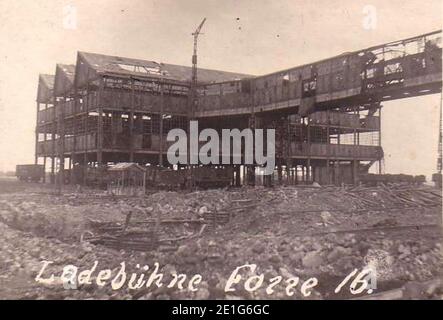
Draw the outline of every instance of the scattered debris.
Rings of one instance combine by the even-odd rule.
[[[318,275],[326,285],[309,298],[337,298],[332,294],[338,277],[344,277],[355,268],[361,269],[370,262],[376,264],[380,279],[376,293],[398,288],[412,281],[421,283],[437,278],[441,270],[441,234],[438,225],[441,212],[441,191],[427,187],[396,184],[376,187],[357,186],[353,187],[276,187],[269,189],[261,187],[246,187],[230,190],[208,190],[189,193],[161,191],[142,197],[117,196],[98,192],[70,193],[58,196],[36,189],[0,194],[0,226],[2,270],[0,274],[0,285],[2,297],[37,298],[164,299],[168,298],[249,299],[269,298],[266,292],[258,291],[252,295],[244,290],[226,294],[223,289],[229,275],[237,267],[253,261],[268,278],[279,275],[288,276],[292,274],[305,278]],[[40,269],[42,260],[51,260],[58,266],[72,263],[81,266],[90,266],[95,261],[116,271],[122,260],[132,265],[160,263],[163,272],[200,273],[207,282],[202,290],[196,293],[175,290],[127,291],[116,292],[86,287],[76,290],[63,290],[62,286],[40,286],[33,280]],[[441,288],[426,287],[426,297],[441,297]],[[26,274],[19,288],[13,289],[9,282],[16,282],[19,274]],[[283,288],[276,288],[274,298],[287,298]],[[406,290],[408,297],[416,295],[414,290]],[[345,298],[354,297],[348,293]]]

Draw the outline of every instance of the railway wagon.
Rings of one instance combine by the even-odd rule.
[[[189,187],[190,177],[188,170],[174,170],[167,168],[162,168],[151,166],[146,166],[146,187],[156,189],[175,190],[184,189]],[[218,168],[208,167],[198,167],[193,169],[194,186],[201,189],[216,188],[223,188],[231,185],[233,176],[233,169],[230,167],[222,167]],[[88,167],[86,176],[84,176],[84,167],[80,166],[75,166],[73,170],[73,175],[74,183],[79,184],[85,182],[86,185],[95,188],[106,189],[107,185],[112,181],[108,166],[100,168],[95,167]],[[65,178],[70,176],[70,172],[65,172]]]
[[[426,182],[426,177],[422,175],[412,176],[414,175],[398,174],[363,174],[358,178],[362,184],[374,186],[381,183],[385,184],[394,183],[420,184]]]
[[[184,188],[185,184],[185,179],[184,170],[173,170],[166,168],[151,167],[147,167],[146,178],[146,185],[147,187],[163,189],[174,190]]]
[[[16,168],[16,174],[17,178],[21,181],[29,181],[36,182],[43,181],[44,177],[44,166],[42,165],[30,164],[26,165],[17,165]]]
[[[196,187],[204,189],[211,188],[223,188],[228,186],[232,183],[233,171],[232,167],[213,168],[211,167],[200,167],[195,169],[194,170],[194,182]]]
[[[183,189],[189,186],[190,180],[190,173],[186,170],[175,170],[153,167],[148,167],[147,172],[146,185],[152,187],[164,189]],[[193,174],[194,186],[201,189],[216,188],[221,188],[229,186],[232,182],[233,172],[232,168],[228,167],[219,168],[207,167],[198,167],[193,169]]]
[[[72,175],[69,170],[65,170],[64,179],[65,177],[65,183],[84,184],[89,187],[101,189],[106,189],[108,184],[110,183],[111,177],[108,173],[108,167],[87,167],[85,175],[85,167],[80,165],[75,165],[73,168]]]

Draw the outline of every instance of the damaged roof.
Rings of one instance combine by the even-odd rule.
[[[37,98],[37,102],[42,103],[49,103],[52,101],[53,97],[53,91],[54,87],[55,77],[54,75],[42,74],[39,75]]]
[[[88,65],[98,73],[107,74],[135,75],[141,77],[159,77],[172,79],[180,81],[190,81],[192,74],[192,68],[185,66],[155,62],[151,61],[128,58],[85,52],[79,52],[79,56],[85,60]],[[198,79],[200,83],[207,83],[237,80],[254,77],[252,75],[208,69],[198,68]]]
[[[56,96],[60,96],[71,91],[72,88],[74,83],[75,73],[75,65],[59,64],[57,64],[54,85],[54,92]]]
[[[74,82],[75,72],[75,65],[69,64],[71,65],[63,64],[58,64],[58,65],[62,70],[67,77],[71,82],[72,83]]]
[[[54,85],[55,77],[55,75],[44,74],[40,74],[39,76],[42,81],[49,89],[53,89]]]

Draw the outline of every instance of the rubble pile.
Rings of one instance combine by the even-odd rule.
[[[34,298],[167,299],[171,298],[190,299],[302,299],[299,289],[289,298],[283,285],[277,286],[272,294],[267,293],[265,285],[254,292],[247,291],[238,283],[236,292],[225,292],[224,288],[232,270],[246,264],[255,264],[258,268],[253,272],[244,271],[244,277],[263,273],[265,282],[279,275],[286,279],[296,276],[303,281],[315,276],[320,282],[308,299],[352,298],[348,290],[340,296],[334,295],[334,288],[354,269],[361,270],[368,265],[375,266],[377,272],[378,290],[386,290],[402,286],[412,281],[417,282],[430,281],[440,276],[442,254],[440,224],[441,214],[441,192],[432,188],[395,185],[393,186],[340,188],[332,187],[289,187],[261,188],[244,187],[231,190],[208,190],[189,193],[160,191],[141,197],[118,197],[102,193],[68,193],[58,196],[47,193],[20,192],[0,194],[0,217],[1,257],[0,286],[4,297]],[[158,288],[150,290],[115,290],[89,285],[81,286],[75,290],[66,290],[60,283],[47,286],[34,282],[44,260],[54,261],[48,268],[49,273],[71,263],[81,268],[89,268],[96,262],[115,271],[124,260],[129,272],[137,269],[136,265],[160,263],[160,271],[167,273],[200,274],[204,278],[197,291]]]

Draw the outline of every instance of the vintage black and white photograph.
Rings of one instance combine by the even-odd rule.
[[[442,0],[316,0],[130,0],[0,0],[0,300],[141,300],[220,301],[214,308],[177,302],[168,307],[169,316],[206,318],[212,315],[272,315],[272,305],[261,300],[442,300]]]

